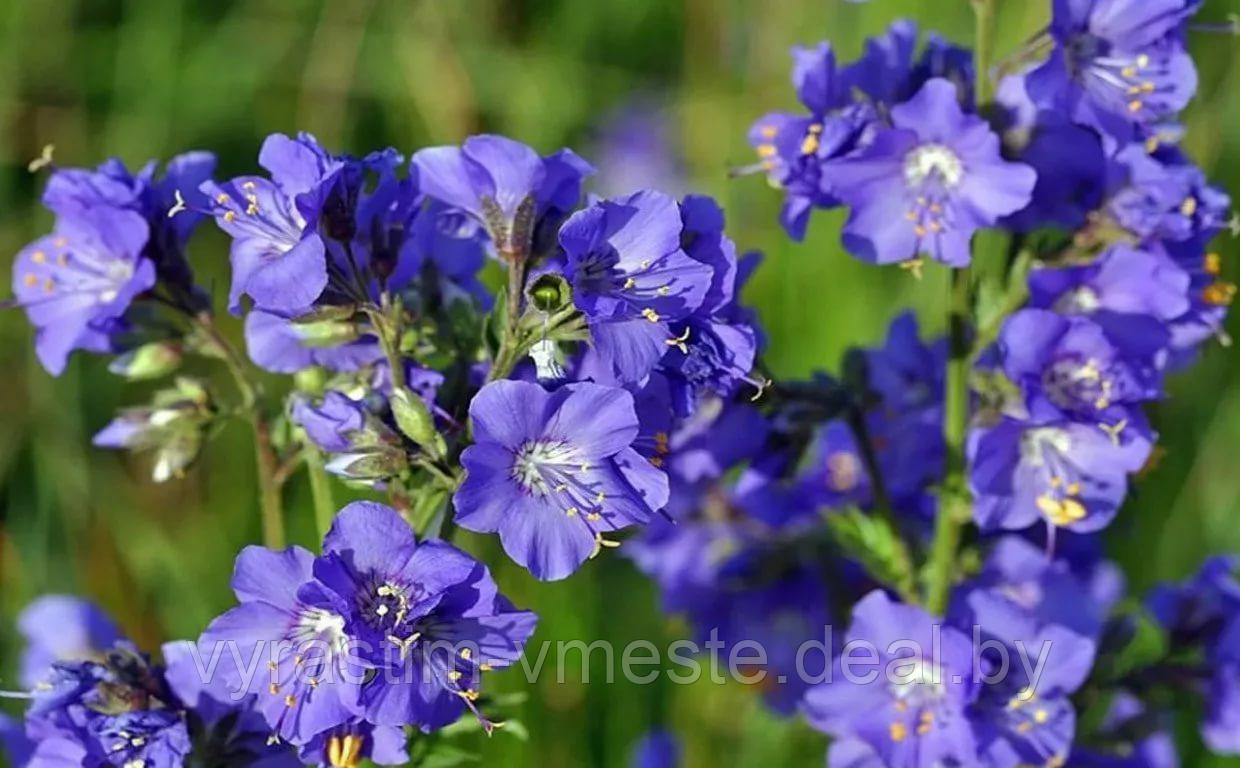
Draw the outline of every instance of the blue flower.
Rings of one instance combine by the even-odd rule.
[[[891,109],[893,128],[878,132],[870,146],[832,166],[832,186],[851,212],[842,234],[845,247],[864,262],[887,264],[911,260],[922,252],[953,267],[969,264],[972,233],[1024,207],[1030,201],[1037,174],[1030,167],[1001,159],[998,138],[984,120],[961,110],[956,86],[944,79],[929,80],[910,100]]]
[[[123,317],[133,301],[156,284],[156,272],[153,263],[143,256],[150,234],[146,221],[133,211],[90,207],[59,218],[54,233],[40,238],[19,251],[13,266],[13,288],[17,304],[23,308],[36,331],[35,347],[41,364],[55,376],[64,370],[69,354],[76,349],[103,352],[114,349],[116,333],[124,327]]]
[[[484,387],[469,405],[475,440],[460,457],[468,475],[454,496],[457,522],[464,528],[480,532],[498,532],[507,555],[542,580],[557,580],[567,577],[608,542],[604,534],[649,522],[668,500],[668,478],[632,447],[639,430],[632,394],[622,389],[589,383],[570,384],[550,393],[535,383],[499,380]]]
[[[99,607],[83,599],[62,595],[48,595],[33,601],[22,611],[17,620],[17,627],[26,643],[21,660],[19,680],[24,687],[33,688],[47,676],[54,662],[81,660],[93,657],[113,646],[122,636],[118,627]]]
[[[407,523],[390,507],[357,501],[340,510],[324,542],[324,555],[314,563],[314,577],[335,593],[344,606],[348,632],[360,640],[364,660],[378,672],[362,689],[359,705],[367,721],[382,726],[416,725],[427,732],[452,724],[479,697],[482,673],[516,662],[537,621],[535,614],[516,610],[499,592],[487,569],[468,555],[440,541],[417,542]]]
[[[467,138],[461,147],[446,146],[421,149],[412,156],[412,167],[419,188],[428,195],[450,206],[466,211],[486,227],[496,248],[503,258],[525,257],[534,249],[542,221],[547,220],[554,226],[579,201],[582,182],[594,169],[568,149],[543,158],[528,146],[501,136],[483,135]]]
[[[670,324],[687,319],[702,303],[711,287],[712,268],[687,255],[681,246],[682,220],[676,200],[657,192],[643,191],[622,199],[599,201],[572,216],[560,230],[559,239],[565,255],[565,273],[572,285],[574,302],[586,317],[595,349],[623,382],[642,380],[677,341]]]

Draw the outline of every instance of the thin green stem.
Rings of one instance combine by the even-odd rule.
[[[383,307],[368,309],[372,324],[388,363],[392,382],[393,390],[403,390],[407,385],[405,369],[400,351],[400,334],[399,325],[391,315],[397,314],[398,310],[392,306],[385,295]]]
[[[971,314],[971,271],[967,268],[952,271],[949,313],[949,353],[945,381],[944,438],[946,453],[946,472],[940,495],[940,503],[930,558],[925,575],[927,608],[932,614],[941,615],[945,609],[953,578],[955,560],[964,525],[970,517],[971,501],[965,480],[965,464],[964,445],[969,419],[969,378],[971,350],[968,334]]]
[[[210,313],[204,312],[194,316],[195,323],[202,332],[208,352],[223,360],[233,379],[242,401],[242,410],[253,431],[264,546],[277,549],[285,547],[285,535],[281,489],[278,481],[279,465],[271,440],[270,429],[260,410],[261,387],[252,377],[244,359],[219,331]]]
[[[996,0],[971,0],[975,17],[975,98],[979,107],[990,103],[994,95],[994,85],[991,71],[994,58],[995,24],[995,10]]]
[[[520,326],[527,259],[524,255],[515,253],[508,256],[508,276],[507,297],[505,305],[505,324],[499,347],[487,378],[488,382],[498,380],[508,376],[519,360],[521,340]]]
[[[325,536],[331,527],[336,508],[331,481],[324,468],[322,457],[314,446],[307,446],[304,450],[304,461],[306,466],[317,528],[320,534]]]

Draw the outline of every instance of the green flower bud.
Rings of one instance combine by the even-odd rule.
[[[406,389],[399,389],[394,391],[389,401],[397,426],[405,436],[435,458],[442,458],[446,453],[446,444],[436,429],[433,416],[423,399]]]
[[[530,301],[539,311],[548,314],[552,314],[569,306],[572,301],[572,289],[563,276],[555,273],[546,273],[537,278],[528,290]]]
[[[108,370],[131,381],[155,379],[169,374],[178,368],[183,357],[180,345],[169,341],[158,341],[142,345],[115,358],[109,365]]]

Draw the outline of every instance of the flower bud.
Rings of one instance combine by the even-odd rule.
[[[548,314],[552,314],[569,306],[572,301],[572,290],[568,283],[563,276],[556,273],[547,273],[538,277],[533,283],[528,291],[531,302],[539,311]]]
[[[177,369],[181,363],[183,357],[180,345],[169,341],[158,341],[142,345],[115,358],[108,366],[109,371],[133,382],[158,378],[166,375]]]
[[[436,429],[433,416],[423,399],[405,389],[397,389],[392,394],[389,401],[397,426],[405,436],[435,458],[442,458],[446,453],[446,446],[442,437]]]

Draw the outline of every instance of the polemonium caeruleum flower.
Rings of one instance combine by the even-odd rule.
[[[573,152],[566,149],[542,158],[530,147],[502,136],[481,135],[468,138],[461,147],[447,146],[421,149],[412,156],[412,167],[419,188],[428,195],[448,205],[468,212],[486,227],[497,250],[505,257],[529,255],[543,218],[555,224],[579,202],[582,180],[593,172],[592,168]]]
[[[146,221],[133,211],[96,208],[84,209],[58,219],[54,233],[40,238],[23,248],[14,260],[12,284],[17,305],[21,306],[36,329],[35,349],[41,363],[54,376],[63,371],[70,353],[76,349],[102,352],[114,349],[114,333],[123,326],[122,318],[133,300],[156,283],[154,264],[142,256],[150,232]]]
[[[1098,129],[1122,142],[1133,134],[1132,124],[1147,125],[1171,117],[1186,105],[1197,88],[1196,70],[1183,42],[1183,24],[1200,7],[1200,0],[1055,0],[1050,32],[1057,44],[1048,61],[1029,75],[1029,91],[1036,103],[1071,115],[1074,120]]]
[[[811,724],[843,743],[857,742],[837,755],[833,749],[830,765],[848,765],[843,752],[879,758],[873,765],[898,766],[976,765],[977,743],[966,710],[978,696],[973,650],[969,637],[915,607],[896,603],[883,593],[875,590],[856,604],[845,642],[864,644],[865,652],[857,652],[858,667],[846,676],[842,667],[843,657],[836,659],[831,679],[808,690],[802,707]]]
[[[1056,421],[1041,423],[1002,417],[995,423],[974,429],[969,436],[970,485],[975,497],[974,520],[985,530],[1022,530],[1042,520],[1049,525],[1079,532],[1097,531],[1111,522],[1127,492],[1127,476],[1143,467],[1152,445],[1145,422],[1136,414],[1115,424]]]
[[[361,719],[352,723],[331,729],[314,737],[310,742],[298,750],[299,760],[297,764],[317,765],[329,768],[356,766],[367,760],[378,765],[408,766],[410,758],[406,747],[408,739],[403,729],[391,726],[376,726]]]
[[[241,176],[223,183],[205,182],[200,189],[209,197],[209,209],[218,224],[233,240],[231,248],[232,280],[229,296],[230,310],[239,314],[241,298],[249,295],[257,308],[287,316],[306,311],[325,290],[329,280],[326,235],[332,235],[332,224],[341,220],[327,208],[342,196],[355,197],[361,174],[356,161],[328,154],[309,133],[292,138],[277,133],[267,137],[259,154],[259,164],[271,174],[270,180],[259,176]],[[352,212],[345,213],[350,235]]]
[[[43,197],[43,205],[61,217],[71,217],[84,210],[97,208],[129,210],[142,216],[148,223],[150,236],[142,254],[154,264],[160,283],[173,289],[175,300],[186,304],[185,309],[199,309],[203,306],[194,289],[193,276],[185,252],[187,241],[203,216],[207,200],[198,187],[210,178],[215,168],[217,158],[210,152],[194,151],[177,155],[167,162],[162,176],[156,177],[157,162],[150,161],[136,173],[130,172],[119,159],[110,159],[94,170],[59,167],[49,178]]]
[[[813,48],[793,48],[792,80],[799,99],[810,114],[770,113],[757,120],[749,131],[749,140],[760,158],[759,168],[764,171],[772,184],[784,190],[786,197],[780,215],[781,224],[793,240],[801,240],[804,236],[810,213],[814,207],[833,207],[839,202],[831,190],[830,170],[832,160],[846,155],[866,141],[876,115],[872,106],[863,103],[853,104],[847,80],[837,67],[834,51],[829,43],[823,42]]]
[[[275,373],[295,373],[312,366],[319,366],[338,372],[354,371],[383,359],[383,352],[375,337],[353,326],[353,321],[340,321],[338,329],[306,326],[268,312],[253,309],[245,318],[245,339],[247,354],[254,363],[265,370]]]
[[[724,233],[724,212],[713,199],[703,196],[687,196],[680,204],[683,223],[682,244],[688,256],[711,269],[710,283],[703,300],[687,319],[671,324],[670,330],[674,337],[666,342],[668,348],[659,366],[668,379],[677,413],[683,415],[690,413],[703,394],[710,393],[725,397],[733,395],[742,382],[750,382],[761,390],[761,386],[750,378],[758,350],[758,332],[750,313],[738,306],[739,268],[735,245]]]
[[[857,89],[871,100],[889,107],[909,99],[930,79],[936,77],[949,80],[960,89],[963,104],[973,104],[972,90],[974,79],[971,51],[948,42],[934,32],[928,33],[921,55],[917,57],[919,31],[916,22],[908,19],[898,19],[892,23],[884,34],[866,39],[862,56],[845,70],[844,78],[848,85]]]
[[[340,510],[324,542],[324,554],[314,565],[314,576],[336,594],[345,606],[348,631],[361,641],[363,659],[378,672],[362,689],[360,704],[368,722],[386,726],[415,725],[428,732],[453,723],[479,696],[482,673],[516,662],[538,619],[532,612],[517,610],[502,596],[485,566],[454,547],[438,541],[417,542],[405,519],[388,506],[358,501]]]
[[[588,321],[595,350],[623,382],[642,380],[677,341],[670,324],[687,319],[702,303],[712,285],[712,267],[692,258],[681,248],[682,224],[680,209],[675,199],[657,192],[642,191],[623,199],[599,201],[573,215],[560,230],[559,239],[565,255],[565,272],[573,288],[573,299]]]
[[[833,185],[851,212],[842,234],[845,247],[858,258],[871,263],[886,264],[911,260],[923,253],[952,266],[966,266],[970,260],[970,242],[974,232],[1027,205],[1037,176],[1030,167],[1001,159],[998,139],[985,121],[961,110],[957,88],[946,79],[930,79],[910,100],[891,109],[893,128],[879,132],[867,148],[833,166]]]
[[[1031,418],[1035,420],[1053,420],[1063,417],[1114,424],[1128,418],[1134,408],[1161,395],[1161,378],[1152,359],[1161,347],[1157,336],[1147,339],[1127,339],[1129,349],[1119,348],[1099,325],[1086,317],[1062,316],[1048,310],[1024,309],[1009,317],[1001,331],[1000,342],[1003,370],[1022,393]]]
[[[499,381],[486,385],[469,405],[475,440],[460,459],[468,474],[454,497],[457,523],[471,531],[498,532],[506,553],[539,579],[554,580],[568,576],[605,544],[604,534],[648,522],[668,501],[668,478],[632,447],[639,428],[632,395],[622,389],[587,383],[569,384],[551,393],[528,381]]]
[[[212,621],[198,641],[201,658],[217,660],[217,672],[231,697],[254,696],[254,708],[264,717],[271,732],[286,741],[299,746],[326,730],[351,722],[361,712],[359,697],[367,668],[351,648],[353,639],[347,631],[347,603],[313,578],[314,555],[297,546],[278,552],[251,545],[239,554],[231,584],[240,604]]]
[[[93,658],[112,646],[122,635],[115,623],[97,606],[83,599],[62,595],[48,595],[35,600],[22,611],[17,620],[17,627],[26,642],[21,659],[19,680],[24,687],[33,688],[47,676],[54,662]]]
[[[1030,304],[1034,307],[1053,310],[1063,315],[1088,317],[1101,327],[1115,343],[1127,348],[1152,344],[1161,346],[1170,342],[1169,324],[1189,311],[1189,276],[1163,255],[1118,244],[1108,249],[1090,264],[1060,267],[1036,267],[1029,275]]]

